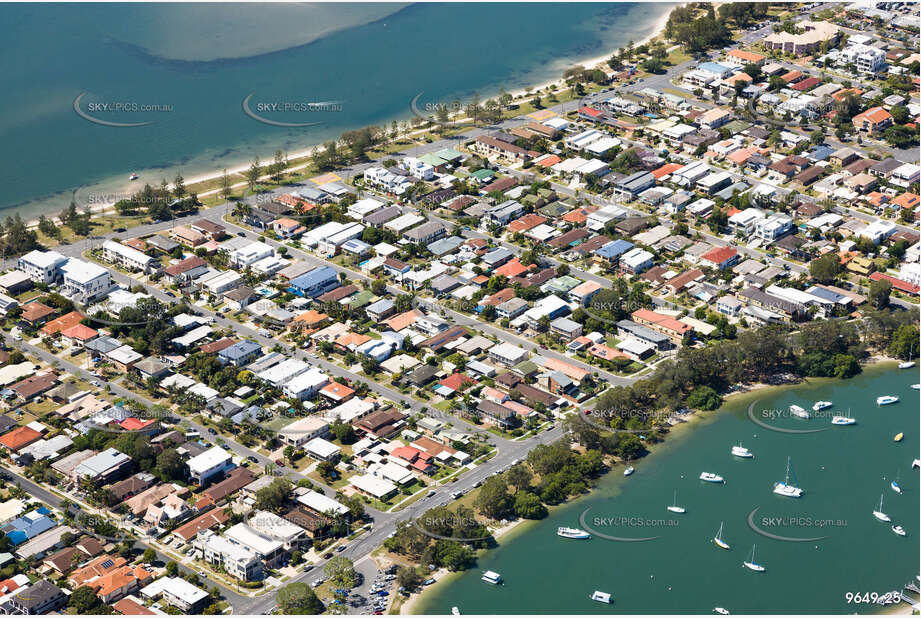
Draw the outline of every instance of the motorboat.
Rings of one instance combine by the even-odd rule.
[[[461,615],[461,613],[458,607],[457,606],[453,606],[451,609],[451,613],[456,616],[459,615]]]
[[[720,607],[714,607],[713,610],[714,611],[719,614],[724,615],[729,615],[730,613],[729,611],[724,608]]]
[[[888,405],[896,403],[899,401],[899,396],[887,395],[878,397],[876,401],[878,405],[882,406],[883,405]]]
[[[906,361],[899,363],[898,368],[901,369],[909,369],[915,366],[915,362],[913,361]]]
[[[794,404],[789,407],[790,413],[795,417],[807,420],[811,418],[809,413],[803,408],[799,406]]]
[[[706,472],[702,472],[699,477],[701,481],[712,483],[723,483],[725,479],[721,476],[713,473]]]
[[[591,535],[587,531],[579,529],[566,527],[558,527],[557,531],[557,535],[564,538],[575,539],[590,539]]]
[[[131,173],[129,177],[129,181],[133,181],[138,179],[139,177],[140,176],[136,173]]]
[[[632,475],[634,473],[635,469],[633,466],[629,466],[624,470],[623,474],[625,477],[628,476]]]
[[[494,585],[497,585],[502,583],[501,575],[495,572],[491,571],[486,571],[481,578],[481,580]]]
[[[893,525],[891,528],[894,533],[900,536],[906,536],[906,532],[902,526],[898,525]]]
[[[812,407],[813,411],[819,412],[818,411],[832,407],[832,402],[828,401],[817,401]]]
[[[895,442],[899,442],[903,439],[904,435],[902,432],[899,432],[899,433],[895,435],[893,439]]]
[[[852,425],[856,424],[856,420],[854,418],[842,416],[837,416],[837,415],[832,418],[831,424],[836,425]]]
[[[591,596],[591,600],[603,603],[611,604],[612,600],[611,594],[595,590]]]

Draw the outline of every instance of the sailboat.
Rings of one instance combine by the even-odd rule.
[[[788,457],[785,477],[784,481],[777,482],[774,486],[773,493],[781,496],[798,498],[802,497],[804,490],[791,484],[791,458]],[[794,476],[794,483],[795,481],[795,474]]]
[[[900,473],[901,472],[897,473],[897,478],[890,483],[892,490],[901,495],[902,491],[899,483],[900,477]]]
[[[901,362],[897,365],[899,369],[907,369],[911,368],[915,366],[915,362],[912,360],[913,356],[913,346],[911,346],[909,355],[909,359],[907,361]]]
[[[723,522],[721,522],[719,529],[716,535],[713,539],[714,543],[719,547],[723,549],[729,550],[730,548],[729,544],[725,542],[722,538],[723,528]]]
[[[880,503],[878,509],[873,511],[873,516],[878,520],[882,522],[887,522],[887,523],[891,521],[890,517],[882,511],[883,505],[883,496],[881,493],[880,499]]]
[[[667,507],[667,510],[676,513],[682,514],[686,512],[685,508],[677,505],[677,490],[675,490],[673,500],[673,504]]]
[[[751,556],[749,561],[743,562],[743,566],[753,571],[758,572],[763,572],[766,570],[765,567],[755,562],[755,546],[753,545]]]

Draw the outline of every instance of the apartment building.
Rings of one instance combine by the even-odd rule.
[[[142,252],[112,240],[108,240],[103,245],[103,259],[109,262],[130,270],[149,272],[155,269],[160,264],[156,259]]]

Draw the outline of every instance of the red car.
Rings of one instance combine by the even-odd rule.
[[[276,459],[275,462],[276,465],[280,466],[284,466],[284,461],[281,459]]]

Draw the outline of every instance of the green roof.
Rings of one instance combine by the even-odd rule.
[[[447,163],[447,160],[436,155],[432,153],[427,153],[418,158],[419,160],[425,163],[434,167],[438,167]]]
[[[547,288],[554,291],[568,292],[583,282],[569,275],[565,275],[563,276],[557,277],[547,282]]]
[[[456,150],[448,148],[446,148],[434,153],[438,157],[447,161],[453,161],[458,160],[464,158],[464,154]]]
[[[513,370],[517,373],[523,376],[528,376],[538,372],[540,368],[532,361],[526,360],[513,367]]]
[[[572,207],[561,201],[555,201],[539,209],[540,214],[549,217],[555,218],[563,215],[572,210]]]
[[[737,134],[752,126],[751,123],[740,120],[733,120],[725,125],[725,126],[731,134]]]
[[[484,168],[477,170],[470,175],[482,181],[495,177],[495,172]]]
[[[352,296],[347,303],[351,308],[360,308],[369,304],[374,297],[374,294],[369,290],[364,290]]]

